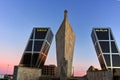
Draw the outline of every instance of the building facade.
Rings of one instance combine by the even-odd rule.
[[[56,76],[57,74],[57,67],[54,65],[44,65],[42,68],[42,75],[49,76]]]
[[[75,39],[75,35],[71,26],[67,18],[67,10],[65,10],[64,13],[64,18],[62,23],[59,29],[56,34],[56,49],[57,53],[56,51],[57,55],[57,59],[58,73],[59,76],[62,75],[69,77],[72,75],[72,65],[73,57],[74,49]]]
[[[110,70],[111,71],[107,70],[98,70],[96,71],[87,71],[87,80],[114,80],[113,77],[113,72]]]
[[[97,55],[99,61],[102,69],[120,69],[120,54],[118,48],[116,44],[116,42],[112,33],[111,29],[109,28],[93,28],[91,36],[93,41],[93,42]]]
[[[26,67],[14,66],[14,70],[13,79],[11,80],[39,80],[39,77],[41,77],[42,70],[38,68]],[[5,79],[8,80],[10,79]]]
[[[20,66],[29,67],[33,67],[40,68],[44,65],[48,52],[53,38],[53,34],[50,28],[33,28],[32,32],[28,41],[27,45],[25,49],[19,65]]]

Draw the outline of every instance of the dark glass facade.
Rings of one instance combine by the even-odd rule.
[[[102,69],[107,69],[120,68],[120,58],[119,51],[114,38],[112,34],[112,32],[110,28],[93,28],[91,35],[95,49],[100,63]]]
[[[118,55],[112,55],[113,66],[120,66],[120,56]]]
[[[107,29],[95,29],[95,30],[98,40],[109,40],[109,38],[108,34],[109,30]],[[103,37],[103,35],[104,35],[104,36]]]
[[[107,65],[110,66],[111,64],[110,59],[110,55],[109,54],[105,54],[103,55],[105,59]]]
[[[53,34],[50,28],[33,28],[31,35],[28,41],[28,43],[25,50],[19,65],[23,66],[32,67],[36,67],[40,68],[44,65],[48,52],[53,38]]]
[[[109,43],[108,41],[99,41],[100,46],[103,53],[109,53],[110,52]]]

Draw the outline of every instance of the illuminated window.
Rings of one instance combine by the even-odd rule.
[[[96,34],[98,38],[98,40],[109,40],[108,30],[106,31],[96,31]]]
[[[47,31],[38,31],[38,29],[36,29],[35,32],[35,39],[45,39],[45,37],[47,33]]]

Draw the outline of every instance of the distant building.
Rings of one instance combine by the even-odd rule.
[[[56,76],[57,74],[57,67],[54,65],[44,65],[42,68],[42,75],[49,76]]]
[[[112,33],[111,29],[109,28],[93,28],[91,36],[93,41],[94,46],[97,54],[97,56],[99,60],[101,67],[103,70],[105,69],[109,70],[107,69],[120,69],[120,54],[118,48],[116,44],[116,42]]]
[[[48,52],[53,38],[53,34],[50,28],[33,28],[31,35],[29,39],[26,47],[20,62],[19,66],[29,67],[33,67],[40,68],[44,65]]]
[[[7,74],[0,74],[0,80],[13,80],[13,75]]]
[[[61,75],[69,77],[72,75],[72,65],[73,57],[74,49],[75,39],[75,35],[71,26],[67,18],[67,10],[65,10],[64,13],[64,18],[62,23],[59,29],[56,34],[56,44],[57,58],[58,73],[59,77]]]
[[[5,78],[3,77],[6,75],[0,74],[0,80]]]

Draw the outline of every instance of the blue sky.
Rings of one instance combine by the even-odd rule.
[[[96,54],[91,38],[91,31],[93,27],[110,27],[117,42],[119,49],[120,47],[120,42],[119,38],[120,34],[119,28],[120,24],[120,1],[118,0],[68,0],[19,0],[21,1],[15,0],[0,0],[0,74],[2,74],[7,73],[5,72],[11,73],[14,65],[18,65],[31,32],[33,27],[50,27],[55,35],[63,20],[64,14],[64,10],[67,9],[68,11],[68,18],[76,36],[76,40],[74,52],[73,65],[75,70],[75,74],[78,75],[83,75],[90,65],[92,65],[96,67],[99,67],[99,63]],[[56,64],[56,54],[55,37],[54,37],[46,62],[46,64]],[[8,64],[10,65],[8,68]]]

